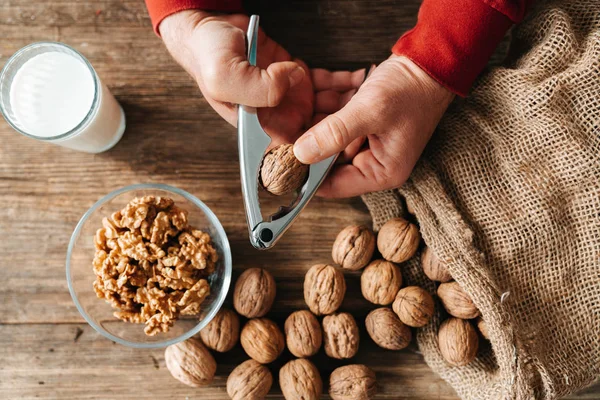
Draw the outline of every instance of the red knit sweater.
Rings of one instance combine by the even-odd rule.
[[[521,21],[533,0],[423,0],[418,16],[418,21],[415,27],[400,37],[392,49],[394,54],[407,56],[441,84],[461,96],[465,96],[476,77],[482,71],[494,50],[512,24]],[[241,0],[145,0],[156,32],[160,23],[166,16],[182,10],[191,9],[213,10],[223,12],[243,12]]]

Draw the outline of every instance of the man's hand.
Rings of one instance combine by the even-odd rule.
[[[320,70],[316,76],[325,93],[315,94],[308,67],[301,61],[292,58],[289,53],[259,30],[257,66],[251,66],[247,60],[245,37],[249,21],[248,17],[240,14],[230,15],[216,15],[197,10],[185,10],[167,17],[159,26],[160,33],[169,51],[177,62],[196,80],[206,100],[226,121],[235,126],[237,121],[236,103],[259,108],[258,115],[262,126],[273,139],[273,145],[283,142],[293,143],[304,130],[312,125],[315,112],[330,109],[334,98],[339,100],[339,106],[332,111],[337,111],[345,99],[349,99],[362,81],[363,71],[330,74]]]
[[[311,164],[322,160],[341,151],[346,164],[336,165],[319,190],[319,194],[326,197],[348,197],[401,186],[407,179],[454,95],[407,58],[399,56],[392,56],[377,67],[356,93],[342,109],[326,117],[307,132],[295,143],[294,150],[296,156],[301,162]]]

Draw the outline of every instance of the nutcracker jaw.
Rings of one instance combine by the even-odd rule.
[[[336,160],[337,154],[310,166],[307,180],[299,190],[297,198],[288,206],[283,206],[266,220],[263,219],[258,196],[260,167],[264,156],[272,140],[262,128],[259,122],[256,109],[248,106],[238,105],[238,144],[242,190],[250,239],[250,241],[255,248],[262,250],[272,248],[298,216],[314,195]],[[248,49],[248,60],[251,65],[256,65],[258,30],[259,19],[258,15],[253,15],[250,19],[247,35]]]

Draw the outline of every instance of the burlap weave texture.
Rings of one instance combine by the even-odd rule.
[[[430,324],[419,332],[417,340],[427,363],[465,399],[553,399],[572,393],[592,383],[600,377],[600,1],[551,1],[538,4],[525,21],[514,30],[509,54],[502,66],[491,69],[478,80],[470,96],[452,107],[442,121],[423,157],[409,180],[399,191],[414,208],[424,240],[440,258],[446,261],[453,276],[472,297],[489,326],[492,346],[484,346],[477,360],[466,367],[451,367],[441,357],[437,343],[437,330],[444,315],[438,313]],[[403,209],[397,191],[368,194],[363,198],[373,216],[376,229],[386,220],[401,213]],[[435,285],[427,280],[421,271],[417,256],[403,267],[407,281],[424,285],[434,293]]]

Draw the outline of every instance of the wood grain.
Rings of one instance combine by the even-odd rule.
[[[227,373],[245,357],[239,346],[227,355],[218,355],[218,377],[209,388],[191,389],[173,380],[165,368],[162,350],[137,350],[123,347],[106,340],[85,324],[71,300],[66,286],[64,261],[69,238],[80,216],[98,199],[113,189],[134,183],[155,182],[171,184],[191,192],[209,205],[222,221],[232,244],[235,275],[252,266],[268,267],[278,282],[278,297],[271,316],[281,325],[289,312],[303,307],[301,283],[305,272],[313,263],[330,261],[330,247],[338,231],[349,223],[369,223],[368,212],[359,200],[314,200],[274,250],[258,253],[249,245],[241,197],[235,131],[216,115],[200,95],[195,83],[174,63],[152,30],[142,0],[85,1],[81,0],[10,0],[0,5],[0,65],[19,48],[33,41],[50,40],[66,42],[84,53],[124,107],[127,117],[127,131],[122,141],[110,152],[98,155],[84,154],[30,140],[13,132],[4,121],[0,125],[0,265],[3,275],[0,304],[0,398],[123,399],[186,398],[227,399],[224,386]],[[397,36],[415,23],[419,0],[393,1],[294,0],[248,2],[247,10],[260,13],[264,28],[296,56],[305,59],[310,65],[332,68],[359,68],[384,59]],[[372,366],[377,373],[381,398],[432,399],[456,399],[453,390],[429,369],[414,348],[396,353],[380,350],[367,337],[363,329],[358,361]],[[348,274],[348,294],[342,308],[353,311],[360,319],[372,308],[360,295],[357,275]],[[316,358],[324,377],[338,364],[319,354]],[[570,399],[599,399],[600,385]],[[281,398],[280,391],[275,387],[268,398]],[[289,354],[273,366],[274,374]],[[279,204],[271,199],[266,206],[273,208]]]

